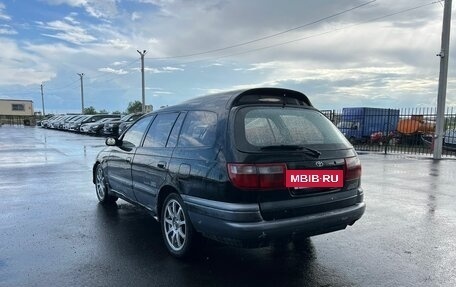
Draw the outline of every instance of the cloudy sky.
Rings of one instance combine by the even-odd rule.
[[[195,96],[220,91],[259,86],[270,86],[296,89],[307,94],[316,107],[323,109],[336,109],[348,106],[399,107],[432,107],[436,104],[439,66],[439,59],[436,55],[440,49],[443,3],[430,0],[336,0],[293,0],[283,1],[261,0],[72,0],[0,0],[0,98],[29,99],[34,101],[36,111],[41,111],[40,84],[44,84],[45,109],[47,113],[76,112],[81,111],[80,82],[79,73],[84,73],[84,106],[94,106],[97,110],[124,111],[130,101],[141,100],[140,51],[146,50],[145,60],[146,104],[152,104],[155,109],[165,105],[171,105]],[[456,82],[455,63],[456,49],[451,47],[447,106],[456,106]]]

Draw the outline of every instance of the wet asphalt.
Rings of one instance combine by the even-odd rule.
[[[116,205],[105,207],[98,204],[91,178],[91,168],[97,152],[104,147],[104,139],[76,134],[33,127],[2,126],[0,130],[0,286],[326,286],[456,286],[456,159],[447,159],[439,161],[414,156],[400,155],[360,154],[364,172],[362,179],[367,207],[365,215],[353,226],[338,232],[313,237],[299,244],[280,245],[261,249],[240,249],[207,242],[193,258],[183,261],[170,257],[163,244],[158,223],[145,211],[121,200]]]

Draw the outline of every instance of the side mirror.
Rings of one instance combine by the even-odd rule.
[[[106,145],[109,146],[117,146],[119,141],[117,139],[110,137],[108,137],[105,142]]]

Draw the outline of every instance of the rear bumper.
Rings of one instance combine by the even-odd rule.
[[[182,197],[188,209],[190,219],[195,229],[207,237],[235,246],[252,247],[267,246],[271,241],[278,240],[289,240],[331,232],[344,229],[362,217],[366,207],[365,202],[359,202],[354,205],[348,207],[296,217],[267,221],[262,218],[258,204],[234,204],[214,201],[183,195]]]

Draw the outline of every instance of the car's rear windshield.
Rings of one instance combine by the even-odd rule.
[[[313,147],[321,149],[346,148],[350,146],[346,139],[339,131],[324,115],[317,111],[312,109],[291,107],[246,107],[241,109],[236,113],[235,124],[235,139],[237,147],[242,150],[261,150],[266,147],[277,146],[300,146]]]
[[[120,121],[125,121],[129,119],[132,115],[130,114],[129,114],[122,116],[120,119]]]

